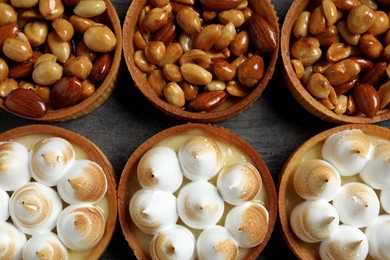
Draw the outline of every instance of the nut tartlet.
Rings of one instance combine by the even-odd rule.
[[[379,126],[367,124],[348,124],[327,130],[316,135],[305,142],[296,149],[285,163],[279,179],[278,196],[279,217],[282,234],[287,244],[295,255],[300,259],[341,258],[348,256],[357,259],[373,258],[377,259],[378,253],[388,257],[388,250],[384,244],[388,237],[378,238],[379,230],[387,230],[387,226],[383,224],[389,217],[389,212],[387,206],[389,185],[386,170],[387,164],[383,161],[388,155],[387,147],[390,143],[390,133],[389,129]]]
[[[212,0],[179,2],[181,1],[144,1],[132,1],[126,16],[123,29],[123,44],[125,61],[136,86],[151,103],[164,113],[181,120],[192,122],[213,122],[223,120],[239,114],[253,104],[262,94],[273,74],[278,56],[279,44],[279,33],[278,18],[273,6],[269,0],[243,1],[218,1]]]
[[[167,129],[155,135],[141,145],[130,157],[122,173],[118,189],[119,218],[122,230],[129,245],[138,259],[150,259],[162,254],[163,248],[171,243],[179,243],[186,240],[172,252],[178,257],[189,259],[208,257],[216,258],[216,254],[228,255],[235,258],[255,258],[261,253],[268,241],[273,230],[277,212],[275,187],[271,176],[263,160],[253,148],[241,138],[225,129],[209,125],[188,123]],[[166,168],[160,169],[162,157],[158,160],[154,149],[170,149],[175,167]],[[165,178],[173,180],[169,173],[175,168],[178,173],[175,178],[175,187],[167,189],[161,187],[158,180]],[[245,216],[249,216],[255,230],[251,238],[247,237],[251,224],[240,230],[236,223],[244,223]],[[192,174],[197,168],[215,172],[211,175],[199,179]],[[152,219],[146,226],[144,217],[149,215],[153,219],[160,219],[158,226]],[[243,195],[238,186],[247,191],[251,190],[249,186],[258,188],[257,192],[247,192]],[[237,186],[237,180],[248,180],[252,185],[245,185],[245,181]],[[149,160],[149,166],[145,168],[145,157]],[[145,203],[156,206],[145,209]],[[212,244],[225,241],[212,249]],[[153,178],[142,178],[145,173]],[[198,147],[192,150],[194,141]],[[146,212],[139,214],[138,208]],[[155,156],[148,156],[151,150]],[[232,197],[241,201],[232,201]],[[162,155],[167,158],[167,151]],[[197,156],[190,156],[195,152]],[[230,193],[230,198],[225,193]],[[157,210],[164,207],[163,211]],[[222,157],[222,163],[218,159]]]
[[[0,141],[1,153],[0,168],[3,174],[0,179],[1,193],[0,203],[3,209],[4,204],[9,204],[9,211],[2,212],[0,223],[2,235],[9,234],[14,247],[7,245],[7,239],[2,241],[2,246],[11,256],[29,258],[39,252],[44,257],[62,257],[62,259],[97,259],[104,253],[112,238],[115,229],[117,218],[117,195],[115,174],[109,161],[97,146],[85,138],[73,132],[58,127],[47,125],[31,125],[16,128],[0,134]],[[18,234],[19,240],[12,234]],[[64,176],[58,179],[58,175]],[[20,156],[11,156],[16,154]]]
[[[389,78],[388,56],[387,52],[389,29],[389,20],[387,16],[389,9],[388,1],[347,1],[318,1],[299,0],[293,1],[286,15],[281,31],[281,55],[283,66],[283,75],[289,90],[295,99],[308,111],[320,119],[335,123],[375,123],[389,119],[387,82],[388,84]]]
[[[58,122],[76,119],[93,111],[109,98],[116,85],[121,58],[122,48],[122,32],[119,18],[112,3],[108,0],[90,2],[84,1],[69,1],[57,0],[55,1],[33,1],[29,2],[15,1],[1,3],[4,16],[1,20],[0,29],[1,33],[0,46],[4,50],[0,56],[0,107],[9,112],[18,116],[35,120],[47,122]],[[96,44],[98,37],[106,39]]]

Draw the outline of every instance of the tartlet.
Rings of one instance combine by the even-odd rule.
[[[332,135],[341,133],[345,131],[361,131],[372,141],[379,141],[384,140],[388,142],[390,139],[390,133],[389,129],[379,126],[368,124],[347,124],[349,125],[338,126],[320,133],[309,139],[302,144],[293,152],[284,165],[279,178],[278,187],[278,206],[280,230],[285,241],[294,254],[301,259],[319,259],[320,255],[319,251],[321,243],[313,241],[309,242],[305,242],[296,235],[290,218],[295,207],[300,204],[303,208],[304,203],[313,203],[320,200],[329,206],[328,214],[338,206],[337,203],[344,199],[342,195],[338,196],[338,194],[342,194],[342,190],[346,191],[352,185],[364,185],[365,189],[369,188],[374,196],[379,198],[379,190],[371,188],[361,177],[362,173],[351,176],[341,176],[341,184],[340,181],[340,176],[338,181],[332,178],[332,183],[337,183],[329,191],[333,190],[332,194],[329,193],[320,199],[314,198],[307,198],[306,200],[300,196],[294,187],[294,175],[298,174],[298,170],[301,165],[308,165],[307,162],[318,161],[324,162],[321,152],[325,140]],[[337,209],[336,218],[338,220],[340,215],[340,227],[345,228],[354,228],[355,236],[356,240],[361,234],[366,242],[367,240],[361,231],[367,230],[367,224],[356,223],[358,217],[356,212],[352,220],[342,219],[344,213]],[[382,215],[386,215],[382,205],[380,211],[376,209],[376,215],[379,213],[379,219]],[[341,175],[341,171],[337,167],[337,176]],[[372,225],[373,221],[369,221],[368,228]],[[318,191],[316,196],[323,193]],[[366,206],[371,208],[370,202]],[[356,230],[361,233],[356,235]],[[331,183],[330,177],[327,183]],[[343,207],[348,208],[343,201],[344,205]],[[329,207],[332,204],[335,208]],[[336,169],[332,166],[331,169]],[[306,186],[310,185],[306,183]]]
[[[191,110],[188,108],[190,101],[186,101],[185,106],[181,107],[171,104],[166,100],[158,95],[155,90],[151,87],[145,75],[136,65],[134,59],[134,54],[137,50],[133,40],[137,27],[138,20],[134,18],[139,16],[148,1],[134,1],[130,6],[126,15],[123,30],[123,44],[124,56],[127,67],[135,83],[135,85],[142,93],[148,101],[165,114],[180,120],[190,122],[199,122],[203,123],[221,121],[234,116],[242,112],[252,105],[261,95],[266,87],[274,72],[279,50],[279,28],[278,19],[276,12],[270,0],[247,1],[252,11],[265,19],[274,32],[273,38],[275,47],[271,50],[259,54],[264,57],[264,63],[265,63],[263,76],[254,86],[247,88],[244,87],[245,91],[239,91],[245,93],[243,97],[236,97],[228,95],[228,99],[219,98],[220,94],[214,94],[218,98],[212,97],[203,98],[206,99],[193,107],[197,110]],[[216,98],[226,100],[222,104],[215,108],[200,111],[204,104],[210,105],[218,102]],[[212,1],[199,1],[202,2],[210,2],[210,5],[218,5],[219,1],[210,0]],[[266,42],[267,40],[259,39],[250,40],[253,46],[253,41]],[[258,49],[254,45],[249,51],[255,53]],[[182,30],[176,24],[178,38]],[[188,8],[186,4],[177,3],[182,8]],[[204,83],[199,84],[199,89],[203,88]],[[200,3],[195,3],[197,9]],[[217,51],[211,49],[212,53]],[[206,70],[211,70],[209,66]],[[234,1],[234,3],[243,1]],[[238,81],[235,76],[234,80]],[[265,39],[268,37],[263,35]],[[173,42],[177,42],[176,38]]]
[[[71,131],[58,127],[47,125],[29,125],[15,128],[0,134],[0,142],[15,141],[25,146],[28,150],[36,144],[53,137],[64,139],[72,145],[76,153],[75,161],[86,162],[93,162],[98,164],[103,171],[107,182],[107,188],[103,198],[92,204],[85,202],[83,203],[69,204],[62,200],[60,205],[55,206],[64,209],[70,205],[73,207],[83,206],[96,205],[98,206],[90,209],[96,211],[99,207],[103,212],[105,224],[104,232],[101,238],[93,248],[86,250],[67,250],[71,254],[69,259],[80,258],[78,257],[93,259],[99,258],[106,250],[112,238],[117,221],[117,201],[116,180],[113,168],[107,158],[97,146],[87,139]],[[32,179],[21,187],[33,187],[49,189],[47,185],[36,182]],[[48,235],[57,234],[54,228]],[[57,191],[53,185],[50,193]],[[9,191],[9,196],[11,197],[13,193]],[[10,216],[8,223],[12,223]],[[37,236],[39,231],[32,236]],[[38,239],[35,244],[39,245]],[[27,235],[28,240],[31,237]],[[63,214],[65,218],[67,214]]]
[[[259,193],[263,200],[256,197],[255,201],[264,201],[256,204],[265,206],[268,211],[268,226],[264,234],[264,238],[260,244],[241,252],[239,257],[254,258],[260,254],[266,245],[271,235],[276,218],[277,211],[276,200],[276,194],[273,181],[266,165],[258,153],[247,143],[242,139],[228,130],[214,126],[208,125],[188,123],[167,129],[155,135],[142,144],[132,155],[129,159],[122,173],[118,189],[118,206],[119,218],[122,230],[129,245],[138,259],[150,259],[150,242],[153,236],[143,233],[134,223],[130,215],[129,208],[129,203],[135,192],[143,190],[146,192],[150,189],[140,189],[141,187],[137,177],[137,167],[143,155],[152,148],[160,145],[169,147],[177,151],[182,143],[192,137],[204,137],[214,139],[219,145],[223,143],[224,149],[230,149],[230,162],[241,162],[248,161],[257,169],[261,176],[262,182],[262,187]],[[179,195],[189,191],[191,185],[202,187],[205,191],[214,188],[216,192],[215,184],[217,177],[215,176],[209,181],[202,180],[189,182],[188,178],[184,178],[183,184],[173,193],[176,197],[179,191],[178,204],[181,197],[187,197],[187,195]],[[186,219],[181,219],[177,222],[178,226],[185,227],[192,232],[196,240],[203,229],[189,228],[190,227],[182,222]],[[225,201],[225,209],[222,217],[214,227],[223,226],[227,212],[226,208],[228,204]],[[206,196],[221,196],[213,192]],[[187,187],[185,192],[180,192],[185,185]],[[229,204],[228,209],[233,208]],[[169,228],[161,231],[168,230],[172,230]],[[208,218],[206,222],[211,221]]]
[[[118,74],[122,56],[122,34],[120,20],[113,4],[108,0],[104,0],[106,5],[106,9],[104,13],[97,18],[100,23],[103,23],[110,27],[116,38],[116,45],[114,49],[110,54],[111,58],[111,62],[110,69],[104,80],[100,81],[96,87],[96,90],[89,96],[85,99],[71,106],[63,108],[55,109],[50,106],[47,111],[43,116],[35,116],[23,115],[17,112],[9,110],[5,103],[5,99],[0,98],[0,108],[1,108],[11,113],[21,117],[46,122],[63,122],[81,117],[90,113],[99,107],[108,99],[115,88],[118,78]],[[34,9],[32,12],[38,11]]]

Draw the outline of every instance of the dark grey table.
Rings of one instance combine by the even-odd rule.
[[[230,130],[240,136],[253,146],[264,159],[276,183],[280,172],[286,159],[300,144],[314,135],[336,125],[324,122],[310,114],[299,105],[288,91],[281,75],[281,59],[280,59],[273,78],[261,97],[248,109],[239,115],[232,118],[215,124]],[[160,131],[175,125],[185,123],[164,115],[148,102],[135,87],[126,66],[123,65],[121,78],[111,97],[98,109],[86,116],[69,122],[50,124],[62,127],[80,134],[95,143],[105,154],[111,162],[119,180],[123,167],[130,156],[141,143]],[[281,237],[278,225],[276,225],[272,237],[259,259],[291,259],[295,258]],[[118,223],[118,228],[108,249],[101,259],[134,259],[132,252],[124,238]],[[0,133],[19,126],[40,123],[14,116],[0,109]],[[282,24],[286,13],[293,0],[272,0],[278,13],[280,26]],[[115,6],[122,24],[126,13],[131,1],[112,0]],[[390,128],[390,121],[378,124]]]

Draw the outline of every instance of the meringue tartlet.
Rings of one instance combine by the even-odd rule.
[[[96,145],[80,135],[58,127],[47,125],[31,125],[16,128],[0,134],[0,234],[0,248],[5,249],[5,254],[0,253],[0,258],[11,259],[79,259],[95,259],[101,256],[106,249],[112,237],[116,223],[117,214],[116,183],[114,172],[109,161]]]
[[[172,259],[219,259],[224,256],[233,259],[255,258],[260,254],[267,243],[273,230],[276,218],[276,192],[272,178],[263,160],[251,146],[238,136],[224,129],[209,125],[188,123],[167,129],[155,135],[141,145],[130,157],[122,173],[118,189],[118,208],[120,224],[127,241],[138,259]]]
[[[389,173],[390,161],[390,130],[381,126],[357,124],[350,124],[329,129],[311,138],[304,143],[289,157],[282,170],[279,180],[278,207],[282,233],[288,245],[299,259],[390,259],[389,243],[390,239],[390,213],[389,209],[390,193],[390,177]]]

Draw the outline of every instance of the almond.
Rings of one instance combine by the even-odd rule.
[[[340,85],[336,86],[334,86],[334,89],[337,95],[341,95],[347,92],[359,83],[359,79],[357,75],[350,80]]]
[[[5,103],[6,108],[12,112],[19,115],[34,118],[38,118],[44,116],[47,112],[48,109],[46,104],[41,97],[38,96],[33,90],[29,89],[20,89],[20,88],[11,92],[10,95],[6,98]]]
[[[275,49],[277,45],[278,40],[277,38],[277,34],[274,28],[264,19],[259,15],[255,13],[253,13],[249,21],[249,29],[250,35],[257,48],[262,52],[269,52]]]
[[[74,105],[78,101],[81,96],[83,90],[81,82],[75,77],[65,77],[56,82],[54,86],[51,91],[50,98],[51,103],[55,109],[65,108]]]
[[[379,62],[377,63],[376,63],[371,67],[365,70],[363,74],[360,76],[359,81],[361,83],[367,83],[373,86],[377,84],[377,83],[381,78],[385,72],[387,67],[387,63],[385,62]]]
[[[374,87],[372,85],[368,84],[359,84],[353,88],[352,95],[356,105],[359,110],[364,114],[369,117],[374,117],[377,113],[379,109],[380,105],[380,98],[378,93]]]
[[[222,104],[226,99],[228,95],[225,91],[214,91],[210,92],[204,92],[197,95],[189,104],[189,109],[192,111],[200,112],[201,111],[209,111],[216,108]]]
[[[216,11],[220,11],[225,10],[234,9],[240,5],[243,1],[244,0],[200,0],[200,2],[202,6],[205,10]]]
[[[100,56],[94,61],[94,63],[91,72],[89,75],[89,81],[92,83],[96,83],[100,81],[104,80],[110,70],[111,66],[112,60],[111,56],[108,54],[104,54]]]
[[[176,37],[177,31],[175,20],[175,15],[174,17],[173,15],[168,18],[167,23],[156,32],[154,34],[152,38],[153,41],[161,41],[166,45],[167,45],[173,42]]]
[[[34,69],[34,65],[39,56],[40,56],[43,54],[39,51],[33,51],[33,55],[31,59],[26,62],[22,63],[16,63],[9,68],[9,70],[8,77],[16,79],[23,78],[31,76],[32,73]]]
[[[19,30],[17,25],[15,24],[6,24],[8,25],[1,26],[0,29],[0,47],[2,47],[7,38],[14,37],[18,34]]]

